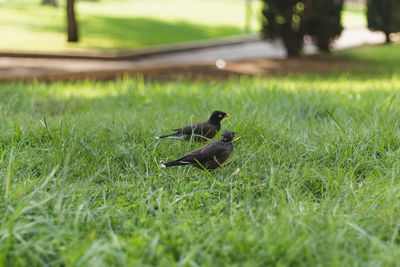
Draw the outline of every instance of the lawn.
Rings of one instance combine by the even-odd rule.
[[[342,22],[345,27],[366,27],[367,23],[365,13],[365,8],[357,6],[346,6],[342,14]]]
[[[82,40],[77,44],[69,44],[65,42],[65,15],[64,7],[55,8],[41,5],[39,0],[7,0],[0,3],[0,30],[6,38],[2,38],[0,49],[27,50],[71,50],[94,49],[129,49],[153,45],[190,41],[237,35],[245,33],[245,3],[240,1],[231,1],[193,0],[189,1],[173,0],[119,0],[79,1],[76,8]],[[258,31],[258,19],[255,15],[251,22],[251,31]],[[253,3],[253,9],[259,8],[260,3]]]
[[[98,266],[210,265],[265,266],[269,265],[338,266],[396,266],[400,255],[400,138],[398,119],[400,115],[400,69],[393,63],[400,60],[399,47],[378,46],[361,51],[351,50],[341,52],[341,56],[369,62],[363,72],[359,71],[321,76],[301,75],[289,77],[232,79],[227,81],[167,82],[146,82],[138,78],[126,78],[121,81],[61,83],[0,84],[0,244],[0,266],[22,265]],[[234,141],[235,149],[226,168],[205,172],[190,167],[162,169],[159,163],[175,159],[200,145],[154,138],[171,128],[206,118],[213,109],[228,111],[233,116],[223,121],[223,129],[236,130],[241,137]]]
[[[187,0],[112,0],[90,1],[78,1],[77,11],[81,40],[76,44],[67,43],[65,32],[65,16],[64,7],[55,8],[40,5],[41,0],[5,0],[0,2],[0,30],[2,37],[0,44],[0,50],[51,51],[72,51],[94,49],[131,49],[148,46],[199,40],[244,34],[246,32],[245,1]],[[343,16],[344,26],[358,26],[363,20],[363,13],[353,8],[345,11]],[[252,16],[249,28],[251,32],[259,32],[259,18],[261,3],[257,1],[252,1]]]

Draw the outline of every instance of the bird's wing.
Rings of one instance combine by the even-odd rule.
[[[208,122],[206,121],[202,122],[201,122],[191,125],[189,125],[174,129],[171,131],[175,131],[182,134],[192,134],[193,132],[197,134],[199,134],[202,132],[207,132],[209,127]]]
[[[225,152],[226,148],[222,142],[218,140],[210,143],[202,147],[191,152],[179,160],[180,161],[191,162],[189,163],[206,162],[212,160],[219,156],[220,154]]]

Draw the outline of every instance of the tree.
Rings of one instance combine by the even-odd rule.
[[[299,56],[303,45],[304,36],[308,34],[315,40],[319,48],[323,50],[329,50],[329,46],[333,39],[342,32],[342,28],[340,21],[340,15],[343,5],[343,0],[263,0],[264,4],[262,9],[263,19],[262,23],[263,27],[262,31],[265,38],[282,38],[289,57]]]
[[[264,4],[262,9],[263,19],[262,23],[263,27],[263,33],[266,38],[282,38],[289,57],[299,56],[301,48],[303,44],[304,30],[304,19],[305,15],[304,13],[305,5],[304,0],[299,1],[297,0],[264,0]]]
[[[367,0],[367,13],[368,29],[374,30],[383,31],[386,37],[386,43],[391,43],[390,36],[391,33],[400,31],[400,0]]]
[[[78,42],[78,32],[76,19],[75,14],[75,7],[74,9],[75,0],[67,0],[67,28],[68,38],[68,42]]]
[[[341,34],[343,27],[341,24],[341,12],[344,4],[344,0],[312,0],[310,8],[310,16],[307,21],[306,30],[306,34],[310,35],[315,40],[316,44],[320,50],[325,51],[330,51],[330,45],[335,38]]]

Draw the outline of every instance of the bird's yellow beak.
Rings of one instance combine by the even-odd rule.
[[[238,135],[236,133],[231,136],[233,137],[237,137]]]
[[[231,115],[229,114],[227,114],[223,117],[231,117]]]

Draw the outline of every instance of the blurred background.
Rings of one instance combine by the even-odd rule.
[[[262,26],[262,10],[264,3],[260,0],[77,0],[73,1],[55,0],[0,0],[0,31],[2,35],[0,42],[0,50],[49,51],[71,51],[94,49],[106,50],[115,49],[133,49],[148,46],[184,42],[253,33],[260,33]],[[346,0],[341,11],[341,22],[344,27],[366,27],[366,3],[362,0]],[[67,2],[74,2],[75,19],[77,24],[78,43],[67,42]]]
[[[317,67],[316,63],[289,62],[290,66],[285,66],[282,59],[292,58],[303,59],[310,55],[326,55],[332,51],[343,51],[350,48],[356,48],[350,56],[361,54],[360,49],[369,45],[398,42],[400,29],[400,1],[395,0],[200,0],[0,0],[0,81],[37,79],[41,74],[53,80],[59,74],[64,73],[63,79],[70,79],[73,72],[81,78],[109,78],[160,67],[169,68],[170,72],[181,73],[210,73],[214,76],[216,69],[238,74],[264,75],[283,71],[287,73],[302,71],[306,64],[314,74],[322,69],[331,69],[332,57],[320,59],[324,67]],[[253,62],[257,59],[270,60],[282,60],[279,62]],[[345,63],[335,63],[339,71]],[[192,70],[194,66],[202,66],[200,70]]]

